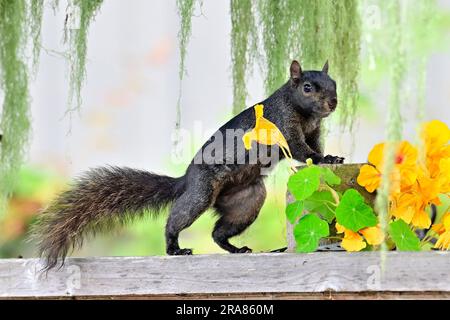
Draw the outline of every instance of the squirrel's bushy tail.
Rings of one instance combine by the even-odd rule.
[[[158,211],[178,197],[184,190],[184,179],[157,175],[149,172],[127,168],[113,167],[101,167],[89,171],[75,181],[71,189],[62,193],[52,204],[39,215],[38,219],[31,232],[31,239],[37,241],[38,250],[40,255],[46,258],[46,270],[56,266],[60,257],[63,264],[68,251],[75,247],[80,247],[86,234],[101,231],[124,223],[142,214],[147,209]]]

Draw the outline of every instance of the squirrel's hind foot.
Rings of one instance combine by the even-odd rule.
[[[169,255],[191,255],[193,254],[193,250],[191,249],[172,249],[174,250],[170,250],[166,253]]]
[[[252,253],[252,249],[251,249],[246,246],[245,246],[241,248],[239,248],[234,252],[231,253]]]

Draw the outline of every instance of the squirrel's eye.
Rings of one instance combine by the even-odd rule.
[[[310,93],[312,90],[312,85],[309,83],[305,83],[303,87],[304,92],[306,93]]]

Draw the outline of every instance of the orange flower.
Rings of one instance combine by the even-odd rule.
[[[384,240],[384,235],[379,225],[378,226],[365,228],[359,231],[370,245],[377,245],[381,244]]]
[[[436,232],[439,236],[438,240],[435,245],[435,248],[444,250],[449,250],[450,248],[450,212],[447,212],[443,217],[441,221],[443,221],[441,223],[433,225],[432,230]]]
[[[384,236],[379,226],[363,228],[357,232],[347,229],[338,223],[336,222],[335,226],[338,234],[344,233],[344,237],[341,243],[342,248],[349,252],[359,251],[363,249],[367,246],[366,242],[371,245],[378,245],[382,243],[384,239]],[[364,238],[360,235],[363,234]]]
[[[371,193],[375,191],[379,186],[381,182],[381,172],[377,170],[377,168],[371,165],[365,164],[360,169],[359,175],[358,175],[357,179],[357,183],[362,186],[364,186],[367,191]]]
[[[422,129],[421,135],[424,142],[425,150],[426,165],[429,171],[431,177],[435,178],[439,175],[440,169],[440,160],[444,158],[450,158],[450,147],[448,143],[450,139],[450,130],[446,124],[438,120],[434,120],[429,122],[425,123]]]
[[[417,157],[418,153],[416,148],[406,141],[403,141],[398,145],[395,157],[395,165],[390,177],[391,185],[391,192],[399,192],[400,187],[407,187],[412,185],[417,179]],[[358,184],[365,187],[368,192],[372,192],[378,188],[382,180],[385,144],[381,143],[374,146],[374,147],[369,154],[368,159],[369,165],[363,165],[357,178]]]
[[[396,218],[404,220],[408,225],[412,220],[416,210],[417,203],[420,199],[420,195],[414,192],[406,192],[404,193],[399,193],[393,196],[393,198],[391,210],[391,214]]]

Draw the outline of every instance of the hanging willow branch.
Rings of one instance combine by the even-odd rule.
[[[32,40],[33,52],[33,73],[36,73],[38,65],[40,53],[41,43],[41,29],[43,14],[44,4],[44,0],[31,0],[30,15],[29,19],[30,21],[30,32]]]
[[[28,70],[24,54],[27,44],[27,40],[26,33],[28,29],[27,22],[27,8],[25,0],[0,0],[0,63],[1,67],[0,78],[1,87],[4,94],[0,124],[0,133],[2,133],[2,139],[0,143],[0,201],[2,212],[4,208],[6,198],[11,194],[18,171],[23,161],[25,150],[29,137],[30,122],[29,107],[28,80]]]
[[[187,49],[188,42],[191,35],[192,21],[191,21],[193,14],[194,10],[195,0],[177,0],[178,13],[181,19],[181,25],[180,30],[178,35],[179,39],[180,55],[179,80],[179,92],[176,111],[176,130],[177,134],[180,127],[181,119],[181,105],[182,83],[186,71],[185,68],[185,61]]]
[[[69,6],[69,10],[71,11],[66,18],[65,33],[65,38],[69,45],[70,74],[69,77],[69,112],[79,109],[82,102],[81,95],[81,91],[86,74],[87,39],[89,26],[104,0],[72,0]]]
[[[246,80],[247,72],[253,61],[257,47],[256,48],[258,39],[256,31],[255,21],[252,10],[252,0],[231,0],[230,4],[231,8],[230,12],[231,16],[231,24],[232,28],[231,35],[232,78],[233,80],[233,114],[237,114],[241,111],[246,108],[246,99],[247,95]]]
[[[352,130],[353,120],[357,112],[358,88],[357,79],[359,74],[360,64],[361,21],[358,8],[359,0],[334,0],[333,17],[331,34],[335,33],[333,40],[332,62],[338,76],[339,84],[338,92],[341,105],[338,111],[340,118],[340,122],[343,126],[347,126]]]
[[[387,59],[391,65],[391,82],[390,86],[391,90],[388,109],[387,126],[387,140],[386,151],[384,160],[383,177],[390,177],[395,164],[395,156],[398,144],[402,137],[402,122],[400,110],[401,106],[400,95],[405,73],[405,58],[403,32],[403,23],[401,15],[401,6],[399,0],[394,0],[386,8],[389,13],[390,33],[392,41],[389,47],[393,49]],[[384,178],[382,182],[376,198],[376,206],[383,232],[387,232],[389,217],[388,213],[389,209],[389,196],[391,188],[391,182],[389,178]],[[386,252],[386,245],[383,244],[382,252]]]
[[[286,82],[288,67],[291,59],[301,59],[302,64],[305,69],[314,69],[321,68],[327,59],[330,63],[332,76],[338,81],[338,94],[340,98],[340,119],[342,125],[351,125],[356,111],[358,93],[357,80],[359,72],[359,63],[361,27],[357,0],[283,0],[235,1],[231,0],[232,30],[231,44],[232,50],[234,103],[233,110],[238,113],[244,103],[246,94],[245,77],[245,71],[251,62],[248,57],[262,57],[259,62],[264,66],[266,94],[270,94]],[[259,55],[257,45],[249,46],[249,43],[258,43],[253,34],[255,21],[259,22],[262,38],[264,54]],[[252,4],[255,4],[256,10],[252,10]]]
[[[290,33],[289,32],[289,26],[293,20],[291,15],[292,11],[287,10],[288,1],[284,0],[278,1],[264,0],[258,2],[258,10],[260,15],[263,38],[263,43],[265,52],[266,76],[265,84],[266,92],[270,94],[283,84],[286,80],[287,68],[290,58],[288,53]]]

